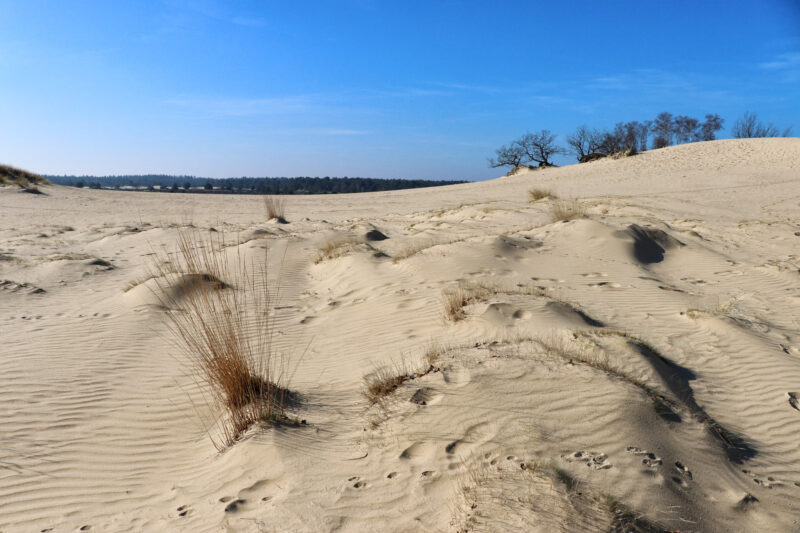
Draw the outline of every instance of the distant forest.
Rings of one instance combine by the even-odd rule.
[[[151,175],[94,176],[50,176],[44,176],[53,183],[67,186],[126,190],[130,189],[160,192],[222,193],[251,194],[327,194],[371,192],[430,187],[465,183],[465,181],[440,181],[346,177],[268,177],[254,178],[250,177],[217,179],[190,176]]]

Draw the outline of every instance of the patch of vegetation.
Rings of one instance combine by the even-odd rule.
[[[529,197],[529,202],[535,202],[542,199],[549,198],[555,199],[558,197],[549,190],[539,188],[535,188],[528,191]]]
[[[294,397],[284,385],[285,374],[278,371],[272,351],[273,320],[266,257],[258,263],[245,260],[238,249],[235,254],[227,253],[223,233],[210,233],[205,239],[194,232],[180,232],[175,254],[155,254],[150,272],[155,282],[154,293],[163,307],[170,311],[163,315],[178,345],[185,354],[191,370],[208,395],[211,404],[226,413],[219,423],[220,435],[211,437],[214,444],[220,451],[236,442],[241,435],[253,425],[265,419],[282,419],[285,407]]]
[[[551,207],[551,222],[567,221],[586,216],[586,209],[584,205],[577,200],[573,199],[571,200],[559,200],[553,203]]]
[[[17,168],[6,165],[0,165],[0,185],[5,185],[9,184],[18,186],[29,192],[40,193],[42,192],[35,186],[40,185],[46,185],[50,183],[47,179],[39,175]]]

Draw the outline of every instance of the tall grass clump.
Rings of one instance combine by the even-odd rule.
[[[264,204],[268,220],[273,220],[273,219],[282,224],[288,223],[285,217],[285,208],[286,204],[285,197],[269,195],[264,197]]]
[[[158,254],[152,270],[155,293],[162,305],[168,309],[164,316],[175,340],[184,353],[195,378],[208,395],[209,404],[223,413],[218,422],[220,436],[211,438],[218,451],[230,446],[249,428],[263,419],[274,420],[282,417],[288,391],[281,385],[284,373],[275,368],[272,350],[273,322],[271,300],[273,295],[268,282],[266,256],[259,262],[246,260],[239,249],[226,249],[224,235],[210,232],[204,239],[194,230],[179,233],[176,251],[171,254]]]

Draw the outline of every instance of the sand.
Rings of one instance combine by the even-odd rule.
[[[798,531],[800,521],[800,139],[718,140],[667,148],[629,158],[532,171],[488,181],[440,188],[350,195],[288,197],[285,224],[267,221],[261,197],[123,192],[44,186],[44,195],[23,194],[15,187],[0,188],[0,531],[619,531],[650,527],[680,531]],[[273,340],[301,402],[288,413],[307,422],[299,427],[256,427],[223,453],[210,440],[215,414],[167,329],[164,313],[144,280],[155,250],[170,249],[186,229],[222,231],[242,254],[256,256],[267,247],[274,279],[280,281]],[[362,395],[364,376],[385,364],[420,370],[379,404],[370,406]],[[553,222],[551,212],[558,199],[528,200],[529,189],[545,188],[562,199],[577,199],[584,216]],[[453,321],[445,316],[442,294],[458,287],[483,287]],[[347,242],[334,257],[317,262],[320,248],[335,239]],[[379,229],[388,239],[366,242],[364,234]],[[433,365],[422,359],[435,346]]]

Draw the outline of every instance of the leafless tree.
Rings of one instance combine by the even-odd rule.
[[[698,119],[683,115],[674,116],[673,123],[673,128],[675,139],[677,144],[686,143],[692,141],[695,137],[695,133],[699,125]]]
[[[746,112],[743,117],[737,120],[732,127],[732,134],[734,138],[749,138],[772,137],[787,137],[791,135],[791,126],[781,133],[773,124],[760,123],[755,113]]]
[[[491,168],[507,166],[514,168],[519,167],[525,160],[526,155],[519,143],[519,141],[514,141],[508,146],[502,146],[495,151],[497,158],[490,158],[488,161]]]
[[[706,114],[704,122],[700,124],[696,139],[700,141],[708,141],[716,139],[716,132],[722,129],[724,121],[718,114]]]
[[[520,138],[518,142],[527,160],[527,161],[539,163],[540,167],[552,166],[550,159],[553,155],[569,153],[565,149],[555,144],[556,135],[547,130],[542,130],[537,133],[527,133]]]
[[[597,152],[601,141],[601,134],[596,130],[590,130],[586,125],[582,125],[572,134],[566,137],[567,143],[571,148],[571,150],[576,156],[579,161],[588,154]]]
[[[639,146],[638,151],[643,152],[647,150],[648,141],[652,126],[653,122],[649,120],[642,123],[639,123],[637,135],[638,142]]]
[[[671,113],[667,112],[661,112],[652,123],[652,132],[654,133],[655,137],[653,145],[654,148],[661,148],[672,144],[673,124],[673,117]]]

